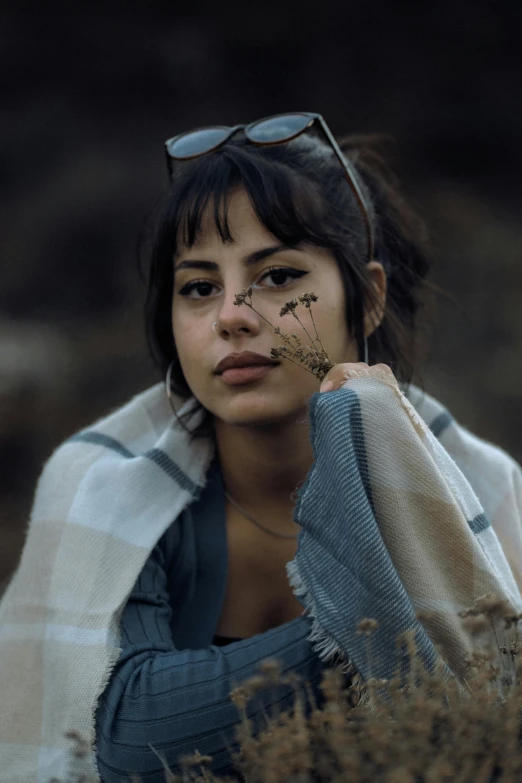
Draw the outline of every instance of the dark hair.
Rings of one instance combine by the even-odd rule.
[[[347,327],[351,336],[355,336],[361,357],[363,346],[363,304],[372,304],[374,294],[366,268],[368,253],[364,220],[341,166],[329,145],[307,132],[286,144],[259,147],[249,144],[241,133],[215,152],[188,161],[175,163],[173,178],[155,216],[147,246],[150,259],[148,290],[144,309],[148,350],[164,381],[169,366],[172,362],[171,391],[183,401],[193,396],[183,374],[173,339],[171,317],[173,282],[173,259],[179,238],[190,248],[197,239],[205,209],[209,203],[213,206],[216,229],[224,242],[232,242],[227,216],[229,194],[238,187],[244,188],[261,223],[282,243],[293,245],[300,241],[329,249],[335,258],[345,287]],[[424,226],[400,196],[395,178],[377,150],[375,136],[347,136],[338,143],[357,171],[361,188],[369,204],[376,242],[374,257],[383,264],[387,277],[386,309],[381,323],[367,340],[371,364],[384,362],[390,366],[403,389],[407,389],[417,368],[419,346],[416,325],[424,290],[432,287],[424,281],[431,267]],[[213,416],[197,401],[181,418],[203,412],[200,424],[191,431],[191,439],[213,435]]]

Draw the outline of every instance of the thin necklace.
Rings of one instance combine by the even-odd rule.
[[[296,534],[284,534],[271,530],[267,528],[262,525],[236,503],[230,495],[225,491],[225,495],[228,500],[248,519],[254,524],[261,529],[275,536],[288,539],[294,539],[299,536],[299,532]]]

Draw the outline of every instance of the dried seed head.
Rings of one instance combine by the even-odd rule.
[[[494,651],[476,650],[469,655],[466,659],[470,664],[472,666],[481,666],[485,663],[490,662],[496,658]]]
[[[311,302],[316,302],[318,298],[314,293],[305,293],[305,294],[299,297],[299,302],[303,304],[304,304],[307,309],[310,309],[311,305]]]
[[[208,755],[202,755],[197,749],[193,755],[186,755],[180,756],[179,762],[183,766],[197,766],[206,763],[211,763],[213,757]]]
[[[297,688],[301,685],[302,679],[300,675],[295,672],[291,671],[288,674],[281,678],[281,682],[291,686]]]
[[[254,675],[244,682],[244,686],[249,698],[266,685],[266,679],[260,675]]]
[[[484,614],[492,619],[497,618],[504,618],[509,612],[509,602],[504,598],[498,595],[492,593],[488,593],[476,600],[474,608],[480,613]]]
[[[388,679],[370,677],[366,682],[366,686],[373,686],[378,689],[387,687],[390,684]]]
[[[251,298],[252,294],[252,288],[250,287],[246,289],[243,289],[240,293],[235,296],[234,305],[239,306],[245,303],[245,299],[248,297]]]
[[[503,618],[504,620],[504,626],[507,631],[511,626],[516,626],[522,617],[522,613],[520,614],[513,614],[507,615]]]
[[[410,656],[416,655],[417,651],[417,647],[416,643],[415,638],[416,633],[414,629],[408,629],[397,636],[395,642],[396,647],[400,649],[405,645],[407,651]]]
[[[280,311],[280,317],[282,317],[291,311],[292,314],[295,313],[295,310],[299,303],[297,299],[295,298],[284,304]]]
[[[66,738],[81,742],[82,738],[80,734],[75,730],[69,730],[63,733]]]
[[[418,611],[416,614],[416,618],[419,622],[423,624],[435,619],[437,615],[433,612],[423,611]]]
[[[519,654],[519,653],[522,648],[521,643],[517,640],[510,642],[510,653],[513,659],[514,658]]]
[[[75,730],[70,730],[63,733],[66,738],[74,740],[76,744],[74,751],[74,756],[78,758],[84,758],[87,754],[88,743],[86,738],[85,738]]]
[[[345,680],[344,676],[337,666],[327,670],[323,673],[320,688],[328,701],[338,702],[339,694],[341,693]]]
[[[464,619],[464,618],[473,617],[477,616],[480,613],[475,609],[470,607],[466,609],[459,612],[458,611],[458,616]]]
[[[477,636],[483,633],[490,631],[491,629],[490,621],[484,616],[469,615],[463,619],[462,624],[469,632],[471,636]]]
[[[230,697],[235,706],[240,710],[244,710],[248,700],[248,696],[246,691],[244,687],[240,685],[233,689],[230,693]]]
[[[304,351],[302,342],[297,334],[286,335],[279,327],[275,327],[267,321],[273,329],[275,334],[289,343],[291,337],[295,341],[295,345],[290,345],[290,350],[284,345],[271,350],[271,358],[282,358],[295,359],[305,367],[321,381],[334,365],[329,359],[323,348],[319,350],[314,344],[309,353]],[[306,293],[285,303],[280,312],[280,317],[290,313],[299,320],[295,312],[298,305],[303,304],[309,309],[312,320],[311,303],[318,300],[318,296],[310,292]],[[252,297],[252,287],[243,290],[235,296],[234,305],[246,304],[256,312],[251,303],[246,301],[247,297]],[[320,342],[316,329],[316,339]],[[314,338],[311,338],[313,344]]]
[[[264,675],[268,681],[276,683],[276,684],[280,682],[281,672],[281,664],[279,660],[273,659],[265,659],[258,667],[259,671]]]
[[[374,619],[370,618],[364,618],[358,623],[356,631],[357,635],[364,635],[368,637],[373,633],[378,626],[378,622]]]

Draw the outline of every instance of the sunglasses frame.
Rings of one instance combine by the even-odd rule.
[[[206,126],[181,133],[165,141],[165,147],[169,177],[173,176],[173,161],[179,161],[190,160],[215,151],[228,142],[233,135],[242,130],[249,141],[256,146],[274,146],[291,141],[306,132],[317,122],[343,168],[347,179],[364,219],[366,228],[368,249],[368,261],[373,259],[375,248],[375,241],[372,223],[367,202],[358,183],[354,167],[349,160],[344,157],[341,150],[321,114],[308,112],[287,112],[260,119],[246,125],[226,126]],[[309,118],[307,124],[296,133],[281,140],[261,142],[251,138],[250,133],[256,126],[267,121],[288,116],[301,116]],[[228,131],[224,138],[207,150],[188,156],[177,156],[171,153],[169,147],[182,138],[201,131],[201,130],[220,129]]]

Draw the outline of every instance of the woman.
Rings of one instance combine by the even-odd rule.
[[[152,783],[164,780],[164,764],[178,772],[180,756],[198,751],[212,756],[212,772],[231,775],[234,729],[240,717],[229,692],[269,657],[310,682],[319,705],[323,701],[318,686],[325,666],[340,665],[350,681],[390,675],[396,665],[395,634],[413,628],[421,659],[430,667],[441,659],[448,676],[460,676],[472,642],[455,621],[455,613],[490,589],[500,593],[513,611],[521,609],[520,468],[506,453],[466,432],[438,402],[414,387],[416,314],[429,265],[417,227],[371,150],[355,138],[344,141],[340,149],[320,116],[296,113],[230,129],[214,128],[183,134],[166,143],[171,183],[154,233],[146,317],[151,352],[166,381],[150,389],[61,445],[48,461],[37,488],[30,529],[20,564],[0,605],[0,686],[6,708],[0,728],[0,748],[12,782],[67,776],[70,742],[62,733],[69,728],[88,738],[87,768],[105,783],[127,780],[133,771]],[[330,361],[316,372],[272,349],[280,345],[273,326],[309,345],[314,333]],[[247,707],[258,728],[265,709],[286,709],[293,703],[291,687],[279,684]],[[367,616],[378,620],[371,674],[356,623]],[[316,298],[298,321],[296,303],[308,292]],[[415,614],[430,610],[422,625]]]

